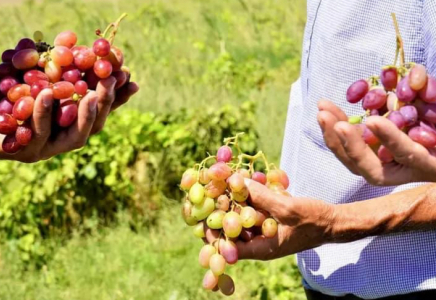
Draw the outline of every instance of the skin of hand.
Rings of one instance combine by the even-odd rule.
[[[53,92],[49,89],[43,90],[38,96],[35,102],[31,125],[33,133],[32,141],[24,148],[14,154],[9,154],[2,152],[0,146],[0,159],[9,160],[14,160],[26,163],[31,163],[48,159],[58,154],[67,152],[81,148],[85,145],[90,135],[97,133],[101,131],[110,112],[116,109],[127,102],[139,89],[136,83],[130,82],[126,84],[116,92],[114,88],[116,81],[112,76],[99,82],[96,91],[89,92],[79,103],[77,120],[68,128],[60,132],[54,137],[52,137],[52,111],[54,101],[60,101],[53,99]]]
[[[407,135],[386,118],[375,116],[367,118],[366,125],[380,141],[393,155],[395,161],[387,164],[381,162],[378,158],[376,153],[366,144],[361,136],[361,132],[354,126],[347,122],[348,118],[343,111],[331,102],[326,100],[321,100],[318,105],[319,110],[318,117],[319,124],[323,132],[324,139],[327,146],[346,167],[352,172],[357,175],[361,175],[370,183],[377,186],[389,186],[421,181],[432,182],[436,182],[436,157],[430,154],[426,148],[410,139]]]

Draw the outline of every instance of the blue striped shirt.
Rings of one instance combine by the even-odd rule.
[[[347,203],[369,199],[415,187],[420,183],[391,187],[373,187],[362,178],[351,174],[335,157],[325,145],[317,120],[317,102],[323,97],[333,101],[349,115],[362,114],[362,106],[346,103],[345,93],[349,85],[356,80],[380,73],[381,66],[394,63],[396,38],[390,13],[396,13],[405,45],[406,61],[412,61],[426,65],[432,75],[436,75],[436,0],[308,0],[308,10],[303,49],[300,79],[292,85],[281,163],[291,180],[290,192],[295,196],[318,198],[333,204]],[[328,244],[312,250],[302,252],[297,255],[299,267],[307,287],[332,296],[352,294],[365,299],[372,299],[430,289],[436,289],[436,230],[423,232],[412,232],[371,237],[345,244]]]

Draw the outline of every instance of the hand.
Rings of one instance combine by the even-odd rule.
[[[277,220],[279,225],[277,235],[273,238],[267,238],[263,236],[258,236],[248,242],[237,241],[237,245],[240,259],[270,260],[275,259],[320,246],[330,240],[329,235],[331,225],[333,217],[333,206],[322,201],[305,198],[295,198],[276,194],[265,186],[254,181],[246,179],[246,184],[249,190],[250,196],[250,202],[253,207],[267,211]]]
[[[363,176],[369,183],[379,186],[397,185],[411,182],[428,181],[436,181],[436,157],[432,156],[426,148],[410,139],[405,133],[400,130],[391,122],[385,118],[373,116],[368,118],[366,122],[367,127],[377,136],[380,141],[394,156],[394,162],[386,164],[382,163],[372,149],[366,144],[361,136],[361,132],[354,126],[347,122],[348,119],[344,112],[331,102],[325,100],[321,100],[318,106],[320,111],[318,114],[318,121],[323,132],[325,143],[342,163],[354,174]]]
[[[2,152],[0,146],[0,159],[13,160],[29,163],[45,160],[56,155],[83,147],[90,135],[99,132],[103,127],[109,113],[128,101],[130,97],[138,91],[138,86],[134,83],[128,83],[120,89],[115,92],[114,88],[116,81],[112,76],[100,81],[95,92],[89,92],[79,103],[78,116],[76,122],[72,124],[69,128],[52,137],[52,110],[54,101],[52,91],[48,89],[43,90],[38,96],[35,102],[31,124],[33,132],[33,137],[31,142],[21,150],[14,154],[9,154]]]

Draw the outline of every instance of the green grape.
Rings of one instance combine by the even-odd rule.
[[[203,238],[205,237],[204,226],[203,222],[200,222],[196,224],[193,228],[193,232],[195,236],[199,238]]]
[[[238,202],[242,202],[246,201],[249,195],[249,193],[248,189],[244,186],[242,190],[238,192],[233,192],[231,193],[232,199]]]
[[[215,203],[213,199],[211,198],[206,198],[202,204],[198,205],[194,205],[192,208],[192,217],[193,217],[198,221],[200,221],[206,219],[215,209]]]
[[[199,204],[203,203],[205,194],[204,186],[199,183],[196,183],[190,188],[189,193],[189,198],[191,202],[198,205]]]
[[[216,248],[211,245],[204,245],[201,249],[199,255],[199,264],[204,268],[209,268],[209,265],[211,257],[215,254],[216,254]]]
[[[223,219],[226,213],[224,211],[220,210],[216,210],[209,215],[207,219],[207,224],[209,228],[214,229],[221,229],[223,226]]]
[[[242,191],[245,186],[244,179],[244,178],[241,174],[237,173],[235,173],[228,178],[228,182],[229,186],[233,193],[234,192],[238,192]]]
[[[262,225],[262,233],[265,237],[270,238],[274,237],[277,233],[278,229],[278,225],[276,221],[274,219],[270,218],[269,218],[265,220]]]
[[[230,206],[230,200],[227,195],[220,195],[217,199],[216,208],[226,212],[229,210]]]
[[[225,214],[223,221],[223,227],[224,231],[228,237],[233,238],[234,238],[238,237],[242,230],[242,222],[239,214],[235,212],[232,211]]]
[[[182,207],[182,216],[187,225],[192,226],[197,224],[197,220],[196,218],[192,216],[192,211],[193,205],[187,200],[186,200]]]
[[[41,42],[42,41],[44,37],[42,32],[40,31],[35,31],[33,35],[34,41],[39,42]]]
[[[242,222],[242,226],[245,228],[250,228],[254,226],[256,222],[257,218],[257,214],[255,210],[251,207],[247,206],[242,208],[240,215]]]
[[[223,274],[224,274],[226,266],[226,261],[223,256],[217,253],[215,254],[214,254],[210,257],[209,266],[214,275],[219,276]]]

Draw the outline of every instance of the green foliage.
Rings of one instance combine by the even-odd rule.
[[[246,132],[243,138],[243,147],[249,152],[254,152],[257,147],[257,134],[253,129],[255,108],[252,102],[246,102],[240,107],[225,106],[220,110],[201,108],[190,110],[182,110],[174,114],[157,115],[150,113],[143,114],[136,111],[125,111],[115,114],[109,119],[104,131],[92,137],[83,149],[55,157],[47,161],[31,164],[24,164],[4,161],[0,163],[0,230],[6,239],[19,239],[17,246],[23,251],[23,259],[28,260],[31,254],[39,256],[44,254],[38,239],[60,233],[69,232],[80,225],[87,226],[87,220],[95,216],[101,224],[107,224],[113,221],[117,211],[124,209],[128,211],[131,218],[132,226],[152,223],[164,199],[176,199],[181,196],[177,186],[184,170],[205,156],[207,151],[215,151],[225,138],[241,131]]]

